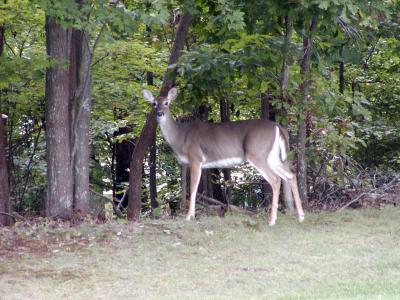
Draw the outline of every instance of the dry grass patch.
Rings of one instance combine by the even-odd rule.
[[[52,229],[45,226],[32,236],[23,238],[31,241],[41,237],[47,248],[43,253],[27,246],[18,257],[10,255],[2,256],[0,263],[0,294],[5,299],[145,299],[318,299],[368,298],[392,299],[400,295],[400,210],[395,208],[381,210],[365,210],[310,214],[304,224],[298,224],[294,217],[280,215],[276,227],[267,227],[265,216],[249,216],[233,215],[223,218],[205,216],[191,223],[179,218],[175,220],[143,220],[141,224],[109,224],[101,225],[85,224],[75,227]],[[1,228],[0,241],[4,240],[4,232]],[[24,234],[22,229],[16,236]],[[72,246],[80,243],[79,247]]]

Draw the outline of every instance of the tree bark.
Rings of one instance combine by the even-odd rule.
[[[141,186],[143,161],[147,151],[155,135],[157,125],[155,112],[153,109],[147,118],[132,156],[130,167],[129,189],[128,220],[134,220],[139,218],[141,209]],[[189,13],[185,13],[181,18],[177,29],[176,36],[170,57],[167,65],[171,65],[176,63],[184,46],[189,27],[192,17]],[[173,85],[173,79],[175,76],[175,71],[167,70],[165,74],[163,84],[160,90],[160,96],[166,96]]]
[[[187,195],[187,185],[188,179],[187,181],[188,172],[188,168],[186,165],[182,165],[181,168],[181,195],[180,210],[183,211],[186,209]]]
[[[154,209],[158,207],[159,205],[157,199],[157,188],[156,167],[156,161],[157,153],[156,140],[154,135],[154,138],[152,142],[150,150],[149,163],[150,172],[149,177],[150,198],[150,200],[151,208]]]
[[[54,60],[57,63],[46,70],[46,89],[45,93],[46,103],[45,113],[46,127],[47,175],[46,216],[51,217],[71,218],[73,202],[73,189],[70,147],[69,105],[69,74],[68,70],[65,66],[69,59],[69,51],[70,33],[57,24],[54,18],[46,16],[46,45],[47,53],[50,59]]]
[[[2,96],[2,92],[0,89],[0,212],[10,213],[10,200],[9,177],[7,157],[7,140],[6,127],[4,123],[7,120],[3,120],[3,111],[4,109]],[[1,25],[0,30],[0,57],[2,56],[4,47],[4,35],[5,29]],[[0,214],[0,225],[11,225],[11,219],[6,215]]]
[[[266,93],[262,93],[261,96],[261,97],[260,116],[262,120],[270,120],[270,114],[269,95]]]
[[[344,95],[345,83],[344,77],[345,69],[343,57],[343,53],[342,55],[343,49],[343,45],[340,46],[339,55],[339,92]]]
[[[231,169],[227,168],[223,168],[225,169],[222,169],[224,177],[225,193],[224,191],[225,202],[229,204],[230,202],[231,204],[232,197],[232,193],[231,180],[232,182],[231,173]],[[229,122],[230,120],[229,105],[228,100],[222,97],[221,97],[219,103],[220,101],[220,114],[221,122]]]
[[[74,200],[73,207],[83,215],[89,214],[89,203],[90,199],[89,184],[89,177],[90,137],[89,133],[90,127],[91,97],[91,69],[92,55],[89,46],[89,38],[87,32],[73,29],[76,33],[76,45],[77,87],[75,93],[72,111],[73,111],[73,116],[71,124],[71,155],[73,166]]]
[[[0,212],[10,213],[10,198],[9,181],[9,177],[7,161],[6,138],[6,132],[2,115],[2,103],[0,103],[0,163]],[[11,219],[5,215],[0,215],[0,225],[11,225]]]
[[[289,62],[288,64],[289,56],[289,51],[290,45],[292,38],[293,25],[291,20],[289,16],[285,16],[285,29],[284,50],[284,54],[282,64],[280,80],[280,98],[283,103],[281,111],[281,114],[285,116],[285,120],[284,125],[286,126],[288,125],[287,116],[287,112],[284,104],[288,101],[287,96],[287,92],[289,76]],[[283,195],[284,201],[286,208],[290,213],[294,213],[294,201],[289,182],[283,181]]]
[[[285,16],[285,28],[284,49],[284,53],[281,71],[280,82],[280,96],[282,100],[286,102],[287,100],[287,91],[289,76],[289,66],[288,62],[289,58],[289,51],[290,45],[292,38],[293,25],[291,20],[289,16]]]
[[[269,115],[270,115],[269,110],[269,96],[266,92],[261,94],[260,113],[260,118],[263,120],[270,120]],[[263,177],[261,180],[261,188],[263,195],[263,205],[267,206],[269,203],[267,195],[268,189],[270,189],[270,188],[267,182]]]
[[[159,205],[157,201],[157,185],[156,170],[157,148],[155,135],[152,141],[150,147],[149,166],[150,170],[148,171],[150,172],[149,177],[150,201],[151,207],[153,209],[157,208]],[[146,77],[148,86],[149,85],[154,85],[153,74],[152,72],[147,72]],[[147,26],[146,30],[149,34],[152,31]]]
[[[301,118],[299,118],[297,144],[298,144],[297,163],[297,175],[299,187],[299,193],[304,203],[308,203],[307,190],[308,192],[307,181],[307,174],[306,151],[307,125],[306,126],[307,113],[306,106],[309,96],[309,92],[311,76],[311,72],[310,61],[312,50],[312,35],[315,30],[317,21],[316,22],[316,18],[313,18],[310,23],[306,31],[308,35],[303,38],[303,56],[300,62],[301,72],[304,80],[300,87],[302,95],[301,104],[303,111]]]

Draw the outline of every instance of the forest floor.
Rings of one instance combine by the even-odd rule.
[[[310,213],[303,224],[298,224],[293,216],[279,215],[277,225],[268,228],[265,215],[248,216],[240,215],[229,215],[224,218],[205,216],[190,222],[180,218],[167,220],[144,219],[141,223],[120,224],[116,223],[94,224],[89,222],[74,226],[42,220],[18,224],[12,228],[0,228],[0,299],[7,299],[337,299],[400,299],[400,209],[392,207],[382,209],[348,210],[332,213]]]

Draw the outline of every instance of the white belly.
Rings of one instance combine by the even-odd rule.
[[[202,163],[202,168],[228,168],[233,167],[243,162],[243,159],[239,157],[233,157],[231,158],[227,158],[214,161],[207,161]]]

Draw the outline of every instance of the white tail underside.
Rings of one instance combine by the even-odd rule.
[[[267,160],[268,164],[274,173],[275,173],[284,180],[286,181],[293,178],[293,175],[284,169],[283,162],[286,159],[287,155],[286,147],[285,142],[281,136],[279,128],[280,127],[276,127],[276,132],[274,142],[271,150],[267,158]]]

